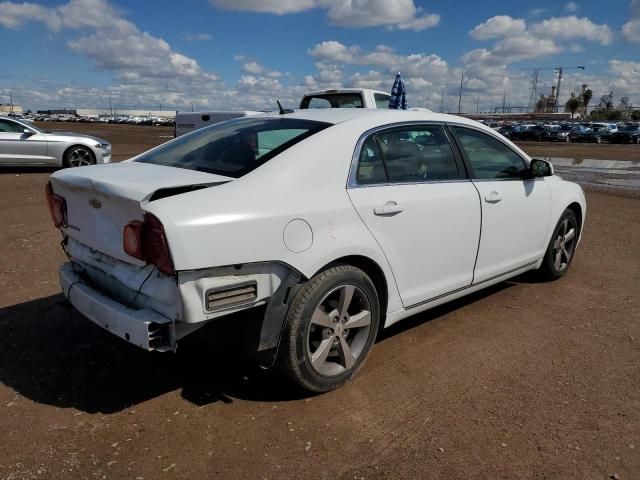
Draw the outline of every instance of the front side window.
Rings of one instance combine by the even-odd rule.
[[[0,133],[22,133],[25,127],[17,123],[8,120],[0,119]]]
[[[385,94],[375,93],[374,94],[374,99],[376,104],[376,108],[381,109],[385,109],[389,107],[389,104],[390,96]]]
[[[379,133],[378,137],[390,183],[418,182],[446,180],[455,180],[459,179],[457,164],[447,137],[442,126],[416,126],[399,128]]]
[[[304,139],[330,126],[329,123],[287,118],[241,118],[213,125],[180,137],[138,157],[135,161],[207,172],[234,178],[238,178],[250,172]]]
[[[525,161],[520,156],[505,144],[489,135],[472,129],[454,126],[453,129],[472,167],[475,179],[508,179],[513,178],[522,179],[526,171]]]

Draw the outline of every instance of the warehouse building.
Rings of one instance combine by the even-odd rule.
[[[24,112],[22,106],[14,104],[0,104],[0,115],[9,115],[11,114],[20,115]]]

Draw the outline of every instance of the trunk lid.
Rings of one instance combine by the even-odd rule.
[[[54,193],[63,197],[66,201],[67,213],[67,226],[61,229],[65,234],[95,250],[124,261],[138,265],[144,265],[143,261],[133,258],[125,253],[123,247],[123,228],[131,221],[143,219],[143,205],[155,198],[163,198],[198,188],[204,188],[228,182],[231,178],[209,173],[145,163],[129,162],[116,163],[61,170],[53,174],[50,179]]]

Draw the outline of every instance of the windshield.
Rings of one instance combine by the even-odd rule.
[[[138,157],[135,161],[207,172],[234,178],[238,178],[252,171],[297,143],[331,125],[323,122],[285,118],[241,118],[217,124],[180,137]]]
[[[633,132],[637,131],[640,127],[638,127],[631,125],[629,125],[622,128],[622,131],[629,132]]]

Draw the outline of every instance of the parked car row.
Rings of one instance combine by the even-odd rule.
[[[91,123],[110,123],[123,124],[144,125],[167,126],[174,126],[175,120],[171,118],[148,116],[140,116],[118,115],[108,116],[92,115],[62,114],[34,114],[30,113],[23,116],[12,118],[25,122],[30,123],[34,121],[45,122],[68,122]]]
[[[606,142],[613,143],[627,143],[640,144],[640,122],[631,122],[618,124],[614,123],[587,123],[569,122],[548,124],[534,123],[505,123],[496,125],[497,122],[484,122],[507,138],[516,141],[546,141],[600,143]]]

